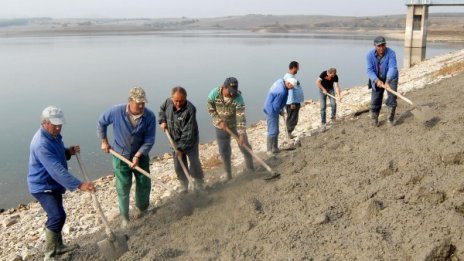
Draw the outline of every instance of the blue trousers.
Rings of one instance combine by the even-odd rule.
[[[266,114],[267,128],[267,136],[270,138],[274,138],[278,136],[279,132],[279,114],[273,115],[275,114]]]
[[[373,112],[379,113],[381,109],[383,98],[383,97],[385,90],[384,88],[376,88],[376,90],[372,89],[371,98],[371,106],[370,111]],[[387,93],[388,97],[386,101],[386,105],[389,107],[395,108],[397,105],[397,97],[393,94],[389,92]],[[396,80],[391,81],[390,86],[394,91],[397,91],[398,83],[398,79],[394,79]]]
[[[193,178],[198,179],[203,179],[204,175],[201,165],[200,159],[199,156],[199,144],[197,143],[193,148],[188,151],[184,151],[183,153],[182,160],[184,164],[188,169]],[[183,170],[178,158],[175,152],[173,152],[174,165],[176,174],[178,179],[186,182],[187,180],[186,174]],[[187,157],[190,164],[191,165],[188,164],[187,159]]]
[[[63,201],[61,193],[53,192],[46,192],[42,193],[31,193],[39,202],[46,213],[48,217],[46,223],[47,228],[52,231],[56,233],[61,233],[61,232],[66,220],[66,214],[63,207]]]
[[[324,124],[326,123],[326,112],[327,96],[320,89],[320,109],[321,119],[321,123]],[[337,108],[335,99],[331,97],[329,97],[331,106],[331,117],[332,119],[336,117],[336,110]],[[327,92],[332,95],[335,96],[335,92],[333,88],[332,89],[328,89]]]

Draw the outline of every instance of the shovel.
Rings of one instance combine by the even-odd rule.
[[[100,204],[96,196],[95,192],[92,192],[91,195],[95,205],[97,211],[101,217],[104,225],[106,234],[108,238],[98,242],[97,244],[101,252],[104,256],[106,260],[116,260],[126,252],[128,251],[127,239],[125,235],[116,235],[111,229],[108,221],[104,214]],[[78,153],[76,153],[76,157],[83,176],[86,181],[90,183],[87,173]]]
[[[194,189],[190,186],[194,183],[192,183],[192,179],[190,174],[181,157],[179,156],[178,155],[178,160],[183,170],[186,175],[190,185],[189,184],[190,189]],[[175,154],[176,148],[175,144],[171,136],[167,130],[164,131]]]
[[[149,173],[140,167],[136,165],[134,169],[152,180],[156,180],[157,181],[156,183],[164,189],[168,191],[172,190],[163,183],[161,182],[156,179],[153,179],[153,176]],[[109,149],[110,153],[130,166],[132,163],[132,162],[112,149]],[[179,194],[178,192],[174,190],[175,192]]]
[[[413,108],[412,113],[416,118],[423,122],[427,122],[430,121],[436,117],[432,115],[434,114],[432,112],[428,107],[421,106],[423,107],[419,108],[417,106]],[[410,105],[414,106],[413,102],[399,93],[389,88],[384,87],[387,91],[395,95],[410,104]]]
[[[280,173],[277,172],[272,170],[272,168],[267,164],[258,156],[247,146],[245,145],[242,146],[257,160],[270,174],[271,172],[271,176],[264,178],[266,180],[271,180],[280,177]],[[238,143],[240,138],[227,127],[225,129]]]

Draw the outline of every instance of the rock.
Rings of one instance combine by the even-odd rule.
[[[23,261],[23,258],[19,255],[15,253],[12,253],[7,257],[6,261]]]
[[[17,223],[18,223],[19,219],[19,215],[14,215],[16,216],[10,216],[4,219],[3,222],[3,227],[9,227]]]
[[[420,248],[416,250],[417,254],[413,256],[412,261],[442,261],[449,260],[453,252],[455,247],[450,243],[450,239],[444,239],[437,242],[424,242]]]
[[[34,256],[38,255],[41,252],[36,248],[32,248],[30,249],[26,249],[22,251],[22,260],[26,261],[33,260]]]
[[[379,200],[374,199],[370,199],[365,202],[362,203],[357,207],[356,212],[356,216],[360,222],[365,222],[369,220],[373,217],[377,216],[380,211],[380,210],[384,209],[383,202]]]
[[[325,213],[318,215],[314,220],[313,224],[318,225],[325,224],[329,222],[329,219],[327,214]]]

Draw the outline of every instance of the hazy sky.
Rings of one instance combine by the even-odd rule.
[[[386,0],[382,1],[362,0],[292,0],[288,1],[282,0],[156,0],[0,0],[0,18],[35,17],[42,17],[65,18],[74,17],[129,18],[143,17],[147,18],[186,17],[196,18],[252,14],[271,14],[280,15],[284,14],[327,15],[368,16],[392,14],[404,14],[406,11],[405,0]],[[446,11],[454,11],[464,12],[464,7],[431,7],[429,12]]]

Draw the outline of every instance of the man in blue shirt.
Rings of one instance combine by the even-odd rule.
[[[132,183],[132,175],[134,175],[136,184],[135,199],[135,205],[139,210],[141,215],[145,214],[149,206],[149,202],[151,187],[151,180],[134,169],[137,165],[149,173],[149,152],[154,144],[155,138],[156,117],[153,112],[145,107],[146,99],[145,91],[140,87],[135,87],[130,90],[128,103],[113,106],[104,112],[99,118],[97,128],[98,135],[101,140],[101,147],[104,152],[108,153],[111,148],[133,163],[129,165],[116,157],[113,157],[112,164],[114,169],[116,181],[116,188],[118,196],[120,214],[123,228],[127,227],[129,220],[129,195]],[[114,140],[112,147],[110,147],[107,137],[107,127],[112,124]]]
[[[302,87],[300,85],[299,81],[297,81],[297,85],[292,89],[288,90],[288,96],[286,104],[286,110],[287,114],[286,123],[288,135],[291,139],[293,137],[292,133],[296,126],[298,122],[299,112],[301,105],[304,101],[304,96]],[[290,78],[296,78],[296,74],[298,73],[299,69],[299,63],[295,61],[291,61],[289,65],[289,71],[283,76],[284,80]]]
[[[396,55],[394,51],[386,46],[386,39],[382,36],[375,37],[374,44],[375,48],[369,51],[367,55],[367,74],[369,78],[369,88],[372,88],[371,101],[371,108],[370,108],[372,120],[372,123],[375,127],[379,125],[378,119],[380,112],[383,99],[384,89],[389,88],[397,92],[399,72],[398,74]],[[389,92],[388,93],[388,98],[386,102],[388,113],[387,117],[389,123],[392,127],[394,124],[394,118],[397,104],[397,100],[395,95]]]
[[[56,255],[72,250],[76,246],[70,247],[64,245],[61,232],[66,220],[66,214],[63,207],[63,200],[62,195],[67,189],[72,190],[95,191],[94,185],[90,182],[82,182],[76,178],[68,171],[67,160],[80,151],[80,147],[76,145],[65,148],[61,135],[62,125],[64,122],[64,115],[61,109],[51,106],[43,109],[41,127],[35,134],[30,145],[29,170],[27,178],[29,191],[39,202],[47,215],[46,227],[45,231],[46,241],[44,251],[44,260],[54,260]]]
[[[267,95],[266,100],[264,106],[264,113],[266,114],[267,126],[267,151],[268,155],[273,155],[279,152],[278,145],[279,123],[279,115],[283,113],[282,109],[285,107],[288,96],[288,91],[298,84],[296,78],[289,78],[285,80],[281,79],[277,80],[271,87]]]

